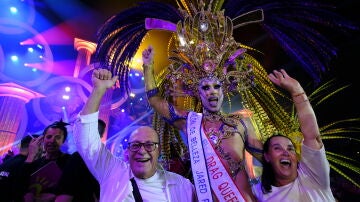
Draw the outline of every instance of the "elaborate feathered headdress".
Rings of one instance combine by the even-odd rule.
[[[245,53],[247,48],[234,40],[233,35],[233,24],[231,19],[224,15],[223,11],[213,11],[210,3],[206,9],[204,3],[200,2],[199,8],[193,8],[191,13],[181,10],[185,18],[177,23],[175,36],[177,43],[175,44],[176,48],[169,59],[173,61],[170,66],[170,70],[167,75],[168,79],[175,83],[180,80],[183,85],[186,89],[183,93],[195,96],[199,82],[202,78],[215,77],[223,83],[223,88],[226,93],[236,90],[243,90],[250,87],[254,84],[252,68],[252,64],[256,64],[256,61],[250,56]],[[262,13],[259,9],[259,18],[262,19]]]
[[[243,106],[253,112],[252,119],[259,132],[261,138],[265,138],[276,132],[290,135],[298,126],[281,106],[277,103],[273,94],[282,95],[267,77],[267,72],[247,51],[257,51],[234,40],[233,35],[233,29],[254,22],[259,22],[270,35],[274,37],[290,56],[300,63],[305,70],[312,76],[315,81],[320,81],[321,72],[326,70],[328,62],[335,53],[334,48],[317,30],[313,25],[340,26],[351,28],[332,13],[327,11],[324,7],[315,1],[307,0],[279,0],[275,1],[271,0],[254,1],[244,0],[230,0],[226,1],[216,0],[207,2],[195,1],[177,0],[178,8],[162,3],[149,1],[140,3],[136,6],[121,12],[108,20],[99,31],[98,45],[95,55],[95,60],[111,70],[115,74],[119,75],[120,86],[124,92],[128,92],[129,87],[128,83],[129,65],[148,31],[154,29],[164,30],[173,32],[175,40],[175,48],[170,55],[171,63],[169,68],[164,68],[157,77],[157,82],[162,93],[165,97],[170,95],[167,91],[170,85],[181,83],[182,87],[181,102],[185,108],[197,111],[201,109],[194,93],[195,87],[201,78],[215,76],[224,83],[227,95],[231,97],[233,91],[239,92]],[[165,159],[169,158],[171,140],[177,151],[184,151],[186,148],[178,132],[168,125],[155,112],[154,119],[154,128],[159,132],[162,143]]]

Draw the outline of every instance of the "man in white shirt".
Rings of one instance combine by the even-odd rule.
[[[93,89],[88,99],[75,124],[74,137],[77,148],[88,167],[91,172],[100,183],[100,201],[180,201],[196,201],[196,193],[193,185],[189,180],[178,174],[166,171],[160,168],[158,164],[159,150],[159,137],[155,130],[146,126],[140,127],[130,135],[128,147],[125,152],[125,158],[127,158],[129,163],[117,158],[101,143],[98,131],[98,116],[101,100],[107,89],[111,88],[119,77],[112,76],[111,72],[105,69],[94,69],[92,76]]]

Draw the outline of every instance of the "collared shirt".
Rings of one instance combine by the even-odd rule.
[[[78,151],[82,157],[90,171],[98,181],[100,185],[100,201],[135,201],[132,192],[133,189],[130,180],[133,175],[128,163],[125,162],[121,159],[114,156],[105,146],[101,141],[98,132],[98,112],[86,115],[80,115],[75,123],[74,134],[74,138],[76,145]],[[173,202],[188,201],[196,201],[195,190],[193,185],[187,178],[172,172],[158,170],[157,173],[161,179],[165,181],[165,194],[169,201]],[[140,194],[142,189],[146,189],[146,187],[140,188]]]

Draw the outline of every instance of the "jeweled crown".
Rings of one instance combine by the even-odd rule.
[[[252,67],[253,58],[246,54],[247,47],[236,42],[233,37],[233,25],[232,21],[229,17],[225,16],[223,11],[212,11],[210,2],[205,10],[205,4],[201,2],[198,4],[201,8],[197,9],[192,5],[192,12],[181,10],[186,18],[177,23],[177,28],[176,37],[177,41],[176,48],[170,58],[172,61],[168,77],[174,83],[181,80],[185,87],[184,92],[188,94],[196,95],[198,84],[202,78],[215,77],[223,83],[223,88],[225,92],[236,90],[242,90],[252,86],[253,82]]]

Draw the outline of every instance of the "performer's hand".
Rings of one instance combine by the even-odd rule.
[[[288,91],[292,95],[304,92],[303,88],[301,86],[297,80],[289,76],[284,69],[279,70],[281,71],[274,70],[272,74],[271,72],[268,76],[269,79],[276,85]]]
[[[109,70],[105,69],[95,69],[93,72],[92,77],[92,81],[94,89],[100,89],[105,90],[113,86],[117,80],[118,78],[118,76],[112,76],[112,74]]]
[[[144,72],[146,69],[147,68],[151,68],[153,63],[154,57],[154,50],[152,46],[150,46],[142,52],[142,56],[143,64]]]
[[[146,91],[148,91],[157,88],[157,87],[154,76],[154,64],[153,66],[154,60],[154,50],[152,46],[150,45],[149,47],[145,49],[142,53],[143,67],[144,79],[145,83],[145,87]]]

